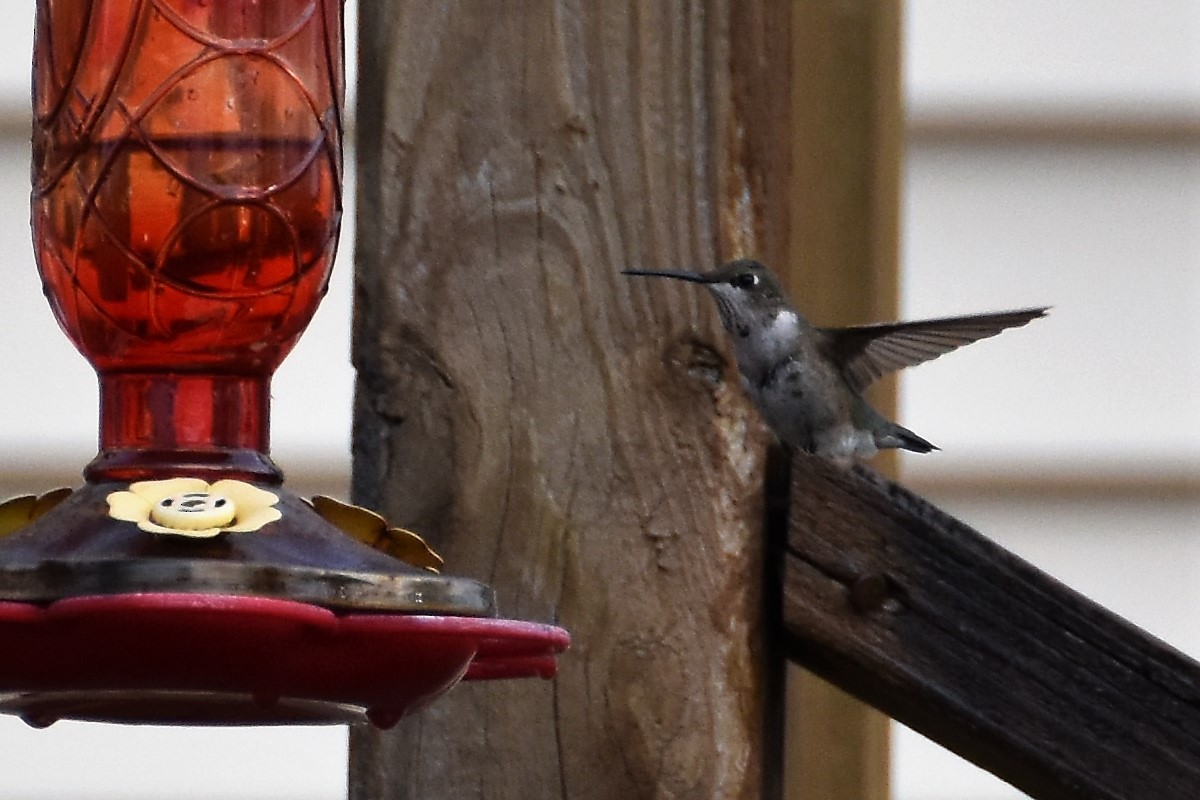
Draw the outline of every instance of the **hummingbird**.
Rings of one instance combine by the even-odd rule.
[[[733,339],[734,352],[745,390],[773,432],[783,443],[846,464],[873,456],[879,449],[898,448],[925,454],[938,448],[912,431],[884,417],[864,400],[862,392],[879,378],[899,369],[929,361],[957,348],[1025,324],[1046,314],[1046,307],[965,316],[838,328],[814,327],[789,301],[776,277],[767,266],[753,259],[738,259],[709,272],[628,269],[622,274],[676,279],[705,285],[715,300],[723,327]]]

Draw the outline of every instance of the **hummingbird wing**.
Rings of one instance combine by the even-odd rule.
[[[826,353],[841,369],[843,376],[853,391],[861,391],[881,377],[891,372],[931,360],[967,344],[996,335],[1006,329],[1022,326],[1034,319],[1044,316],[1048,308],[1033,308],[1021,310],[918,321],[820,329]]]

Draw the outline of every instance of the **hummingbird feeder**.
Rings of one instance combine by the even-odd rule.
[[[497,618],[492,589],[474,580],[437,574],[440,560],[417,535],[392,527],[371,512],[327,498],[302,499],[283,488],[283,475],[269,456],[269,379],[307,325],[327,287],[342,210],[343,11],[339,0],[37,0],[33,93],[32,228],[37,259],[47,297],[63,330],[98,372],[100,388],[99,454],[85,468],[82,488],[14,499],[0,507],[0,710],[41,726],[61,718],[184,724],[246,724],[369,721],[383,727],[427,704],[461,680],[553,675],[568,634],[554,626]]]

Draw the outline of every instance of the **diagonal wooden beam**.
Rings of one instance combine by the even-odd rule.
[[[1200,665],[1022,560],[909,491],[864,469],[846,472],[815,458],[797,455],[793,464],[787,541],[781,562],[785,650],[798,662],[1036,798],[1104,800],[1193,800],[1200,795]]]

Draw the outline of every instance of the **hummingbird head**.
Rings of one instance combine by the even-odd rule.
[[[654,270],[624,270],[622,274],[670,278],[704,284],[710,291],[716,301],[723,325],[730,333],[744,337],[754,328],[764,324],[764,318],[774,315],[787,301],[777,279],[767,266],[753,259],[737,259],[709,272]]]

